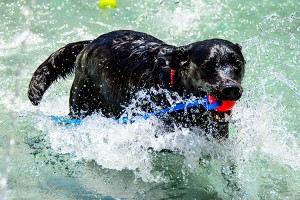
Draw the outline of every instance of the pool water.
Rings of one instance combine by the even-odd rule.
[[[66,200],[85,199],[300,199],[300,128],[299,124],[300,74],[300,2],[296,0],[279,1],[263,0],[258,1],[200,0],[196,1],[132,0],[117,1],[117,9],[98,9],[96,0],[54,0],[50,1],[36,0],[1,0],[0,5],[1,18],[0,23],[0,110],[0,199],[62,199]],[[27,88],[33,72],[50,54],[66,44],[77,41],[92,39],[103,33],[120,29],[130,29],[148,33],[170,44],[181,45],[210,38],[222,38],[241,44],[247,62],[245,78],[243,82],[244,95],[234,106],[229,140],[220,143],[210,141],[198,135],[197,130],[179,129],[169,133],[165,132],[157,136],[163,123],[154,118],[130,124],[116,124],[113,119],[108,119],[98,115],[87,117],[80,126],[62,125],[51,121],[48,116],[66,116],[68,112],[68,98],[73,76],[52,85],[38,107],[32,106],[27,97]],[[173,150],[176,153],[158,152],[165,148]]]

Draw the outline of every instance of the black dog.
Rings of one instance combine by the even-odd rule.
[[[244,74],[244,66],[245,62],[239,45],[220,39],[212,39],[193,43],[185,46],[177,47],[168,44],[148,34],[126,30],[121,30],[104,34],[92,41],[82,41],[69,44],[55,52],[43,63],[36,70],[30,82],[28,94],[29,98],[34,105],[38,105],[49,86],[60,77],[64,78],[75,70],[75,79],[71,88],[70,101],[70,117],[75,118],[81,118],[100,111],[107,117],[117,117],[123,112],[124,106],[128,105],[136,92],[142,89],[159,88],[165,88],[177,93],[181,96],[187,98],[192,94],[198,97],[203,97],[209,94],[220,100],[238,100],[242,94],[241,82]],[[172,119],[184,126],[190,127],[197,126],[216,137],[226,137],[228,133],[228,123],[223,117],[231,111],[224,113],[213,111],[207,111],[200,106],[184,112],[175,112],[171,114]],[[172,70],[174,75],[172,80],[167,80],[166,75]],[[161,105],[163,97],[156,98],[156,102]],[[162,105],[163,108],[171,105]]]

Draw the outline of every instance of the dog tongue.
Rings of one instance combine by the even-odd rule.
[[[223,103],[218,107],[213,110],[220,112],[226,112],[230,110],[231,110],[234,105],[236,101],[231,101],[223,100],[219,100]],[[215,102],[216,100],[213,96],[209,95],[208,96],[208,102],[211,104]]]

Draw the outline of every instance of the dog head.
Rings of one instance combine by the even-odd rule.
[[[160,50],[159,57],[164,61],[164,65],[174,69],[177,73],[180,84],[187,95],[191,93],[196,96],[211,95],[220,100],[225,100],[236,101],[241,97],[243,90],[241,84],[245,69],[245,61],[241,51],[241,46],[237,44],[234,44],[228,41],[219,39],[212,39],[194,43],[183,47],[165,47]]]

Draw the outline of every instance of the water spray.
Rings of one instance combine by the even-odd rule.
[[[7,200],[8,198],[7,193],[6,195],[6,190],[8,178],[11,170],[10,167],[10,162],[12,157],[14,153],[15,143],[15,138],[13,132],[8,132],[7,135],[8,143],[8,147],[7,152],[3,159],[3,169],[0,178],[0,199],[3,200]],[[29,1],[28,5],[23,7],[23,15],[26,20],[23,32],[19,35],[23,36],[21,41],[20,42],[20,52],[24,52],[26,49],[26,45],[27,41],[30,31],[30,23],[33,17],[33,15],[32,8],[34,4],[34,0],[30,0],[32,1]],[[14,96],[11,100],[11,105],[16,105],[16,99],[18,99],[20,95],[20,85],[18,77],[21,73],[23,69],[24,64],[21,62],[18,66],[15,72],[15,76],[16,78],[15,83],[15,87]],[[9,115],[11,119],[11,127],[15,127],[16,119],[17,117],[15,113],[11,112],[10,111]]]

